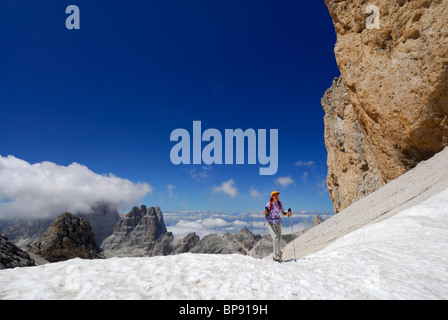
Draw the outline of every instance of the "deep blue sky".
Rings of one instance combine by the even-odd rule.
[[[112,174],[132,181],[149,183],[155,190],[142,200],[146,205],[159,205],[163,211],[178,210],[204,210],[227,211],[262,210],[272,189],[280,191],[282,201],[294,210],[332,211],[333,207],[324,183],[327,170],[321,97],[339,73],[334,56],[335,31],[324,1],[257,1],[237,0],[215,1],[160,1],[144,0],[112,1],[56,0],[34,1],[8,0],[2,2],[0,13],[0,156],[12,155],[32,163],[48,161],[63,165],[79,162],[98,174]],[[200,165],[173,165],[170,160],[170,132],[179,127],[192,132],[193,120],[201,120],[203,129],[216,128],[224,134],[224,129],[279,129],[279,170],[275,176],[259,176],[259,165],[213,165],[206,170]],[[67,30],[65,8],[72,3],[80,8],[81,30]],[[235,199],[224,193],[212,193],[213,187],[232,179],[239,191]],[[285,187],[275,183],[276,178],[289,176],[295,182]],[[260,192],[260,197],[252,198],[249,192],[252,188]],[[294,166],[298,161],[309,162],[307,166]],[[167,185],[175,186],[170,193]]]

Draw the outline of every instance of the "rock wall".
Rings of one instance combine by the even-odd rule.
[[[325,94],[322,103],[325,113],[325,136],[328,153],[328,171],[327,184],[337,213],[361,197],[367,195],[416,166],[421,161],[428,159],[448,145],[448,24],[448,0],[379,0],[373,1],[355,0],[349,1],[325,0],[334,24],[337,36],[335,54],[341,76]],[[379,10],[379,29],[368,27],[367,21],[370,15],[367,11],[368,4],[374,4]]]

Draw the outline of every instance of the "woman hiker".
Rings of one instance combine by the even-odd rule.
[[[280,250],[281,234],[282,222],[280,217],[280,213],[286,216],[291,216],[292,212],[285,212],[282,204],[279,200],[279,191],[272,191],[270,200],[267,204],[263,213],[265,216],[268,223],[268,228],[273,240],[273,254],[274,252],[273,260],[278,262],[282,262],[282,253]]]

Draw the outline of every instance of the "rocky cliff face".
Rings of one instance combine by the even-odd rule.
[[[78,257],[85,259],[93,259],[102,257],[99,249],[96,243],[93,229],[87,221],[70,213],[66,212],[57,217],[55,220],[44,233],[39,241],[28,247],[29,251],[41,256],[46,260],[50,262],[55,262],[62,261]]]
[[[326,93],[322,101],[325,112],[325,135],[328,152],[328,171],[327,184],[337,213],[358,199],[372,192],[416,166],[420,161],[428,159],[448,145],[448,26],[448,0],[416,0],[412,1],[398,0],[379,0],[371,3],[377,6],[379,17],[378,29],[368,27],[367,1],[361,0],[346,1],[325,0],[334,23],[337,36],[335,54],[341,76]]]
[[[136,256],[141,255],[143,256],[150,255],[156,245],[156,241],[162,238],[167,232],[160,207],[151,207],[147,209],[143,204],[140,208],[134,207],[115,225],[113,234],[104,240],[101,245],[101,248],[115,255],[131,255]]]
[[[377,163],[369,141],[362,128],[358,120],[348,94],[341,77],[334,79],[333,84],[326,92],[321,101],[325,111],[325,142],[328,153],[327,162],[328,166],[327,183],[330,196],[333,201],[336,212],[348,206],[353,202],[367,195],[376,190],[386,183],[381,173]]]

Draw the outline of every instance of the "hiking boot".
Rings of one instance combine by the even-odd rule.
[[[277,262],[282,263],[282,260],[274,257],[273,260]]]

